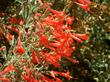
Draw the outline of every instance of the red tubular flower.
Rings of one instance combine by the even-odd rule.
[[[16,69],[15,68],[13,65],[8,65],[0,74],[3,75],[8,73]]]
[[[59,40],[63,37],[62,36],[59,32],[55,31],[52,29],[50,29],[51,32],[54,37]]]
[[[69,71],[65,72],[67,73],[61,72],[53,71],[49,71],[56,75],[59,75],[64,77],[68,79],[69,81],[72,77],[70,75]]]
[[[71,77],[69,71],[66,73],[64,73],[60,72],[56,74],[60,74],[58,75],[65,77],[69,80],[73,77]]]
[[[58,21],[52,20],[47,17],[48,18],[43,19],[42,22],[46,22],[44,23],[48,24],[52,26],[56,25]]]
[[[62,31],[63,21],[59,21],[58,23],[57,21],[57,24],[54,29],[58,32],[61,33]]]
[[[23,25],[24,24],[24,20],[22,19],[17,19],[16,17],[12,17],[10,20],[10,23],[15,24]]]
[[[92,5],[94,3],[88,0],[77,0],[78,3],[77,4],[82,8],[87,11],[90,11],[90,5]]]
[[[26,75],[24,75],[22,74],[23,79],[27,82],[40,82],[38,81],[34,78],[31,76],[30,77]]]
[[[4,48],[4,47],[0,47],[0,51],[5,49]]]
[[[31,79],[32,81],[30,82],[39,82],[39,81],[32,77]]]
[[[19,19],[18,22],[18,24],[22,26],[24,24],[24,20],[23,19]]]
[[[31,81],[29,80],[31,79],[27,76],[22,74],[23,79],[27,82]]]
[[[35,65],[38,61],[38,59],[36,57],[36,53],[34,49],[32,52],[32,61]]]
[[[81,7],[81,8],[87,11],[91,10],[90,9],[88,5],[83,5],[79,7]]]
[[[33,77],[29,77],[25,75],[22,74],[23,79],[27,82],[40,82],[38,81],[34,78]]]
[[[84,42],[82,40],[77,37],[73,35],[72,34],[72,38],[78,42]]]
[[[0,81],[5,82],[10,82],[9,79],[5,78],[0,78]]]
[[[90,11],[90,6],[89,5],[85,5],[83,4],[77,3],[80,7],[86,11]]]
[[[38,13],[38,12],[34,14],[35,17],[34,18],[42,16],[41,15],[41,13]]]
[[[60,42],[56,41],[54,42],[49,43],[50,46],[56,47],[60,47],[62,44]]]
[[[69,17],[66,19],[66,23],[70,25],[71,25],[73,20],[75,19],[74,16],[73,17]]]
[[[73,63],[78,63],[76,64],[80,63],[78,61],[74,59],[69,57],[64,57],[66,58]]]
[[[60,66],[57,58],[53,56],[49,55],[51,56],[47,56],[46,59],[46,61],[54,65],[56,68]]]
[[[55,82],[55,81],[50,79],[42,74],[41,76],[42,76],[41,80],[43,81],[41,82]]]
[[[55,50],[55,52],[61,56],[62,57],[68,56],[66,57],[70,56],[71,56],[71,55],[74,50],[71,48],[67,46],[68,47],[60,47]]]
[[[20,65],[23,66],[25,66],[23,65],[27,62],[26,59],[21,59],[20,61]]]
[[[40,53],[44,56],[46,62],[55,66],[53,67],[57,67],[56,68],[60,66],[59,61],[59,60],[61,57],[57,55],[59,54],[51,54],[43,52]]]
[[[18,36],[19,34],[19,29],[18,29],[15,27],[13,27],[9,25],[10,26],[6,26],[6,28],[13,32],[15,32]]]
[[[12,41],[13,37],[13,34],[12,36],[9,32],[7,37],[8,39],[8,40]]]
[[[85,34],[72,34],[72,38],[78,42],[82,42],[89,39],[87,35]]]
[[[78,0],[76,1],[82,4],[89,5],[90,5],[93,3],[89,0]]]
[[[10,20],[10,23],[15,24],[17,23],[17,21],[16,17],[12,17]]]
[[[50,8],[47,9],[50,11],[58,17],[62,19],[62,18],[66,17],[64,15],[64,12],[60,11],[57,11]]]
[[[18,46],[20,47],[16,47],[18,48],[14,51],[21,55],[25,52],[24,48],[22,46]]]
[[[38,44],[43,45],[47,45],[48,43],[48,37],[42,34],[38,34],[39,36],[39,41],[40,43]]]
[[[50,49],[53,50],[55,49],[50,46],[49,45],[48,37],[47,36],[42,34],[43,33],[38,33],[39,37],[39,46],[42,47],[40,46],[45,46],[45,47]]]
[[[20,36],[19,34],[18,41],[17,47],[15,51],[16,52],[21,55],[25,52],[24,48],[22,47],[22,43],[20,38],[21,34]]]
[[[29,71],[25,65],[24,67],[23,67],[26,72],[26,75],[24,75],[22,74],[23,79],[28,82],[32,82],[30,81],[31,79],[31,74],[30,69]]]
[[[88,40],[90,38],[85,34],[72,34],[75,36],[83,40]]]
[[[64,51],[63,52],[64,56],[68,56],[66,57],[70,56],[71,56],[71,55],[74,50],[70,47],[65,47]]]
[[[62,82],[62,80],[56,77],[56,73],[55,75],[54,71],[50,71],[49,74],[50,72],[50,76],[52,76],[56,81],[54,82]]]
[[[56,81],[57,82],[62,82],[62,80],[56,77],[54,78]]]

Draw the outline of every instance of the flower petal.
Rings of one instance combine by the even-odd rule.
[[[8,73],[16,69],[15,68],[13,65],[8,65],[0,74],[3,75]]]

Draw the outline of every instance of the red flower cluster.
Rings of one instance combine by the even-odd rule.
[[[42,50],[39,52],[43,57],[48,64],[51,64],[55,66],[55,67],[59,67],[60,66],[59,62],[63,56],[69,60],[74,63],[78,63],[77,61],[71,58],[70,58],[75,49],[75,44],[74,46],[75,41],[80,42],[84,42],[82,41],[88,40],[88,36],[85,34],[79,34],[73,33],[72,28],[70,25],[71,25],[75,18],[74,17],[70,17],[66,16],[64,12],[60,12],[52,9],[51,8],[47,9],[54,14],[52,15],[50,15],[43,19],[38,23],[41,25],[35,25],[37,26],[36,29],[38,30],[39,42],[39,47],[44,47],[48,50],[46,52]],[[39,55],[35,55],[35,51],[33,51],[32,54],[32,59],[33,63],[36,63],[39,58],[37,57],[35,57]],[[50,35],[45,34],[48,28],[49,29]],[[66,24],[63,23],[66,21]]]
[[[36,64],[37,64],[45,68],[44,62],[44,60],[49,67],[50,63],[52,65],[56,68],[60,67],[60,62],[62,58],[65,58],[73,63],[77,63],[79,62],[72,58],[72,53],[76,50],[75,43],[78,42],[80,43],[84,41],[89,39],[87,35],[86,34],[82,34],[74,33],[72,26],[71,26],[75,18],[74,16],[70,17],[67,15],[62,11],[58,11],[54,10],[49,7],[48,10],[52,15],[48,15],[47,17],[42,19],[38,21],[37,20],[36,28],[37,30],[38,42],[39,40],[38,45],[39,51],[37,51],[34,47],[34,50],[32,50],[31,59],[31,61],[26,61],[25,58],[23,60],[22,58],[20,64],[22,68],[23,66],[23,71],[21,75],[22,79],[23,80],[27,82],[62,82],[61,79],[58,78],[58,76],[61,76],[67,78],[69,81],[72,77],[70,75],[69,71],[65,73],[65,72],[49,71],[46,70],[45,73],[44,75],[41,71],[40,73],[38,69],[37,71],[37,74],[40,74],[38,75],[42,77],[36,77],[34,71],[36,72],[36,69],[30,70],[35,67],[33,66]],[[16,28],[11,26],[7,26],[6,28],[13,32],[17,33],[18,34],[17,43],[17,47],[16,47],[14,52],[20,55],[24,54],[25,52],[25,48],[24,50],[21,38],[21,34],[20,31]],[[86,0],[77,0],[78,4],[83,4],[84,6],[81,5],[82,8],[88,11],[89,9],[89,7],[88,7],[91,3]],[[4,69],[0,74],[3,75],[7,74],[12,71],[16,69],[15,68],[13,65],[10,65]],[[17,20],[15,17],[10,20],[10,23],[15,24],[23,25],[24,23],[24,21],[22,20]],[[10,79],[9,79],[2,77],[1,76],[0,81],[6,82],[10,82]],[[9,40],[12,40],[13,36],[12,37],[11,33],[7,36]],[[37,15],[39,17],[42,15],[40,14],[35,14],[34,19],[37,19]],[[53,78],[51,79],[45,75],[47,73],[49,73],[49,77],[50,76]],[[27,62],[29,62],[29,65],[27,65]],[[1,51],[3,49],[1,48],[0,48]],[[35,34],[34,32],[33,36]],[[27,53],[26,55],[28,55]],[[88,8],[85,8],[86,7]]]

